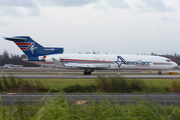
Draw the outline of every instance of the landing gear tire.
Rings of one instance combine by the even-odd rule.
[[[91,75],[91,72],[84,71],[84,75]]]
[[[158,75],[162,75],[162,71],[161,73],[159,70]]]

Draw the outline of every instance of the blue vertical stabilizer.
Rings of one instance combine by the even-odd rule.
[[[9,37],[3,38],[10,41],[13,41],[27,56],[29,61],[34,60],[32,61],[37,60],[38,60],[38,56],[42,56],[54,54],[62,54],[64,49],[62,48],[48,47],[44,47],[39,44],[33,40],[28,36],[14,36],[16,37],[8,38]]]

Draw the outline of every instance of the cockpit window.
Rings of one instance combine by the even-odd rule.
[[[171,60],[169,59],[166,60],[167,62],[171,62]]]

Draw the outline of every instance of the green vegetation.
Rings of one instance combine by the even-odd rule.
[[[180,82],[178,81],[173,81],[171,84],[171,90],[176,93],[180,93]]]
[[[74,85],[68,86],[63,89],[63,91],[67,93],[78,92],[82,92],[85,93],[83,92],[88,93],[95,93],[97,90],[97,86],[93,85],[81,85],[78,84]]]
[[[96,81],[97,81],[97,86],[100,91],[107,92],[118,92],[125,93],[137,91],[138,92],[142,91],[148,87],[142,80],[138,80],[134,79],[129,80],[124,78],[118,77],[113,77],[107,78],[103,77],[99,77]]]
[[[124,105],[120,106],[118,101],[115,98],[114,102],[103,99],[101,103],[97,103],[93,100],[83,101],[74,101],[76,102],[68,101],[66,98],[62,93],[59,97],[52,97],[45,103],[38,103],[28,106],[30,105],[24,105],[20,104],[15,106],[3,106],[3,104],[1,104],[0,113],[0,119],[3,120],[96,120],[149,120],[179,120],[180,116],[180,107],[178,106],[171,106],[167,107],[167,110],[165,110],[164,106],[163,106],[159,104],[154,101],[145,101],[140,99],[138,100],[134,100]],[[113,95],[112,98],[114,98],[115,97]]]
[[[72,85],[77,85],[75,84],[84,85],[91,85],[91,84],[95,85],[97,84],[96,79],[37,79],[40,81],[45,81],[49,86],[51,88],[59,89],[59,88],[63,89],[65,87]],[[141,80],[146,84],[148,85],[152,85],[162,87],[169,87],[170,89],[172,81],[178,81],[176,82],[180,81],[179,79],[138,79]],[[31,83],[35,82],[34,81],[34,79],[23,79],[26,80]]]
[[[126,119],[141,120],[158,120],[162,119],[175,120],[179,120],[180,116],[180,106],[170,106],[166,108],[163,106],[152,100],[147,101],[140,99],[134,100],[130,102],[120,106],[119,101],[112,95],[111,100],[103,99],[100,103],[96,103],[94,100],[90,99],[85,101],[81,100],[77,101],[67,100],[63,92],[59,97],[51,97],[47,99],[43,98],[40,103],[34,103],[31,105],[25,105],[21,104],[14,106],[4,106],[0,97],[1,104],[0,111],[0,120],[54,120],[58,119],[65,120],[101,120],[122,120]],[[169,84],[165,85],[158,85],[154,80],[153,84],[148,83],[146,80],[128,79],[117,77],[110,77],[108,78],[100,77],[94,80],[84,79],[84,82],[80,79],[73,80],[67,79],[60,80],[56,79],[49,79],[44,80],[40,79],[22,79],[11,76],[7,78],[5,77],[0,80],[0,91],[4,92],[5,91],[12,92],[10,91],[23,92],[48,92],[51,88],[52,92],[57,92],[61,91],[70,92],[83,92],[87,93],[92,92],[116,92],[114,93],[121,92],[140,92],[144,93],[153,92],[155,93],[160,92],[180,92],[180,80],[164,80]],[[56,89],[52,87],[58,84],[63,85],[62,89]]]
[[[151,80],[145,79],[147,80],[139,79],[129,79],[118,77],[111,77],[107,78],[103,77],[99,77],[96,79],[44,79],[22,79],[11,76],[7,78],[5,77],[4,77],[0,79],[0,91],[3,92],[47,92],[50,88],[52,93],[53,92],[58,92],[63,91],[69,93],[79,92],[88,93],[140,93],[179,93],[180,91],[180,81],[177,79],[166,79],[162,80],[162,79]]]
[[[40,83],[45,83],[49,85],[49,87],[58,91],[63,89],[68,86],[70,86],[77,85],[77,84],[85,86],[86,85],[97,85],[97,83],[96,79],[38,79],[38,81],[42,82]],[[178,81],[176,82],[180,81],[179,79],[140,79],[138,80],[142,80],[145,84],[150,85],[156,86],[162,88],[171,88],[171,85],[172,81]],[[28,82],[32,84],[34,83],[36,79],[24,79],[22,80],[27,80]]]
[[[148,83],[144,81],[146,80],[128,79],[120,77],[111,77],[107,78],[103,77],[100,77],[96,79],[94,84],[90,84],[82,85],[78,84],[74,85],[70,85],[64,88],[64,92],[92,92],[109,93],[179,93],[180,91],[180,81],[178,80],[171,80],[171,83],[168,84],[172,85],[169,87],[169,85],[164,87],[164,85],[160,85],[152,83],[150,84],[146,84]]]
[[[38,80],[33,80],[33,84],[29,82],[26,80],[20,78],[16,78],[13,76],[11,76],[7,78],[5,77],[4,76],[2,80],[0,80],[0,92],[46,92],[50,89],[48,85]]]

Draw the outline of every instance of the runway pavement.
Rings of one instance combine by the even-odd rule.
[[[65,97],[70,101],[75,103],[78,101],[84,101],[87,103],[91,101],[91,100],[95,100],[97,102],[102,102],[103,100],[107,100],[113,102],[117,102],[118,99],[119,104],[122,105],[129,102],[133,102],[133,100],[137,99],[141,99],[149,101],[151,101],[151,102],[155,100],[156,101],[162,105],[168,106],[171,105],[180,105],[180,94],[116,94],[112,95],[108,94],[66,94]],[[29,93],[25,93],[23,94],[1,94],[3,105],[15,105],[21,102],[24,104],[31,104],[40,102],[44,97],[45,97],[45,101],[47,101],[52,98],[56,97],[60,97],[63,95],[61,94],[49,94],[45,96],[45,94]]]
[[[45,78],[43,79],[47,78],[66,79],[93,79],[98,77],[98,75],[20,75],[14,74],[16,75],[12,75],[15,77],[24,78]],[[105,77],[116,77],[116,76],[128,78],[134,78],[139,79],[137,78],[142,79],[140,78],[147,79],[180,79],[180,75],[102,75]],[[2,76],[8,77],[11,75],[3,74],[4,75],[0,74],[0,78],[4,77]]]
[[[34,72],[32,71],[39,72],[43,72],[44,70],[44,72],[48,71],[53,72],[79,72],[83,73],[84,71],[85,70],[77,69],[60,69],[56,68],[44,67],[24,67],[19,69],[11,68],[0,68],[0,72],[14,72],[12,71],[18,72],[16,71],[23,72]],[[106,72],[104,73],[108,72],[107,73],[109,72],[120,73],[118,72],[123,73],[137,73],[135,74],[140,73],[153,73],[157,74],[157,71],[140,70],[139,70],[95,70],[95,72]],[[180,73],[180,69],[171,69],[169,70],[163,70],[162,73],[171,72],[175,72]]]
[[[163,75],[157,75],[156,71],[145,71],[141,70],[137,71],[131,70],[119,70],[115,71],[111,70],[99,70],[92,73],[92,75],[83,75],[83,70],[71,69],[64,69],[50,68],[32,67],[25,67],[21,69],[0,69],[0,77],[6,76],[6,77],[10,76],[7,74],[11,74],[14,76],[21,78],[49,78],[74,79],[93,79],[98,77],[98,75],[102,75],[105,77],[107,77],[112,76],[112,77],[116,76],[128,78],[133,78],[158,79],[179,79],[180,77],[180,75],[165,75],[166,72],[175,72],[180,73],[180,69],[176,69],[168,70],[163,71]]]

